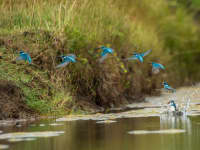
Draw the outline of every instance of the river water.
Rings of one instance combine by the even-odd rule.
[[[200,150],[200,117],[196,116],[186,117],[175,117],[163,116],[161,117],[147,117],[127,118],[115,119],[116,122],[108,123],[98,123],[94,120],[77,120],[71,121],[57,122],[54,120],[42,121],[29,125],[25,127],[1,127],[0,129],[4,131],[0,136],[1,139],[5,133],[12,133],[13,135],[8,138],[0,140],[0,144],[7,145],[9,150]],[[39,131],[39,134],[47,133],[47,131],[56,132],[60,133],[60,134],[41,137],[18,138],[14,132],[16,132],[20,135],[24,135],[24,132],[31,134]],[[147,131],[135,134],[130,134],[130,131],[140,131],[143,130]],[[162,133],[155,132],[156,131],[167,131]],[[177,129],[171,133],[172,129]],[[154,131],[154,132],[150,133],[148,131]],[[29,139],[25,141],[25,139]]]
[[[157,98],[148,98],[145,103],[132,104],[130,107],[145,106],[144,108],[121,113],[109,114],[101,114],[78,116],[68,116],[61,118],[36,121],[29,124],[24,123],[23,121],[14,126],[10,126],[5,122],[0,122],[0,149],[19,150],[200,150],[200,108],[198,103],[200,99],[200,92],[193,92],[195,91],[192,86],[191,88],[185,88],[178,90],[176,96],[165,94]],[[189,96],[191,100],[190,108],[187,116],[171,116],[173,115],[160,114],[162,108],[157,106],[164,105],[169,99],[173,98],[180,106],[185,104],[185,100],[183,99]],[[190,90],[190,95],[186,94]]]

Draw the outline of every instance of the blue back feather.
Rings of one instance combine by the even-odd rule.
[[[164,71],[165,67],[163,65],[158,63],[152,62],[152,66],[156,69],[163,69]]]

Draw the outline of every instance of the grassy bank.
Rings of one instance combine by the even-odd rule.
[[[40,113],[45,113],[49,112],[54,113],[71,112],[78,113],[82,110],[98,109],[121,105],[133,101],[141,100],[147,95],[154,93],[160,88],[162,80],[167,80],[173,86],[177,86],[190,83],[199,79],[199,57],[200,53],[199,34],[198,26],[193,22],[193,16],[188,13],[182,6],[174,8],[169,5],[168,1],[156,0],[134,0],[136,1],[127,0],[123,1],[119,0],[70,0],[66,1],[62,0],[6,0],[0,2],[1,17],[0,18],[0,55],[3,57],[0,60],[0,79],[11,81],[22,89],[27,105],[32,109]],[[76,53],[78,62],[61,69],[56,70],[55,67],[61,61],[56,57],[67,53]],[[100,56],[100,51],[93,50],[101,45],[112,47],[116,52],[101,65],[97,61]],[[154,50],[149,56],[145,58],[145,63],[141,64],[136,61],[130,62],[123,60],[130,56],[135,51],[142,52],[148,49]],[[31,65],[14,61],[18,54],[20,49],[30,53],[34,63]],[[164,64],[168,70],[158,75],[152,75],[151,71],[151,67],[147,62],[155,61]]]

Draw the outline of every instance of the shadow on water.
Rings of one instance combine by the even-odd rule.
[[[55,121],[43,121],[30,125],[27,127],[19,127],[7,129],[5,128],[0,128],[0,130],[4,131],[0,135],[4,133],[19,132],[36,132],[40,131],[41,133],[44,131],[64,131],[65,133],[61,135],[53,137],[46,137],[38,138],[32,141],[8,142],[8,139],[0,140],[0,144],[5,144],[9,145],[9,150],[77,150],[109,150],[113,149],[118,150],[199,150],[200,145],[199,141],[200,137],[200,117],[184,117],[162,116],[160,117],[132,118],[124,119],[118,119],[114,122],[109,124],[99,124],[92,120],[86,121],[81,120],[77,121],[73,121],[61,122],[57,125]],[[184,133],[162,134],[142,134],[140,135],[128,134],[129,131],[133,131],[144,130],[151,131],[164,130],[167,129],[183,129],[186,131]]]

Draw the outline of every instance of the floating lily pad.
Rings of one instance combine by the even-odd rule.
[[[156,130],[152,131],[146,130],[139,130],[129,131],[128,134],[138,134],[136,135],[141,134],[174,134],[183,133],[187,131],[180,129],[167,129],[165,130]]]

